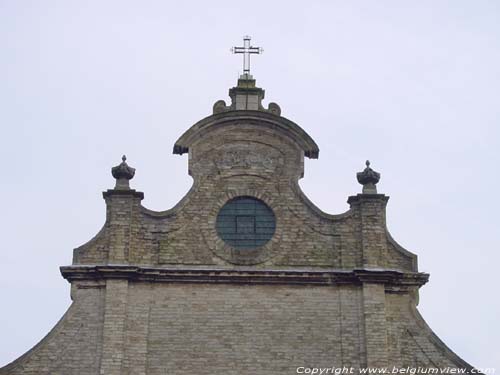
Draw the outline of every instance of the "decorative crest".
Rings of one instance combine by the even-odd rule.
[[[244,36],[243,39],[244,42],[242,47],[235,47],[231,48],[231,52],[235,54],[243,54],[243,76],[250,76],[250,54],[261,54],[263,51],[263,49],[259,47],[254,47],[250,45],[251,37],[249,36]]]
[[[380,173],[374,171],[370,166],[370,162],[368,159],[366,162],[366,167],[363,172],[357,173],[357,180],[363,187],[362,194],[377,194],[376,184],[380,181]]]
[[[126,162],[126,157],[124,154],[122,157],[122,161],[119,165],[112,168],[112,173],[113,177],[117,180],[116,183],[115,189],[129,189],[129,181],[134,177],[135,173],[135,169],[129,166]]]

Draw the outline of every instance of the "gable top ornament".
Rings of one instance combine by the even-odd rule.
[[[380,179],[380,173],[374,171],[370,166],[370,162],[368,159],[365,164],[366,164],[366,168],[362,172],[358,172],[356,176],[359,183],[363,185],[362,194],[377,194],[377,190],[376,185]]]
[[[243,72],[238,79],[237,85],[229,90],[229,95],[231,99],[231,104],[227,106],[225,100],[220,100],[215,103],[213,107],[213,114],[216,114],[231,111],[248,110],[266,112],[279,116],[281,115],[281,110],[278,104],[270,102],[267,109],[262,106],[262,101],[265,95],[265,90],[256,86],[256,81],[250,73],[250,56],[253,54],[261,54],[264,50],[260,47],[255,47],[250,44],[251,36],[243,36],[243,46],[231,48],[231,52],[235,54],[243,54]]]
[[[263,53],[263,49],[260,47],[254,47],[250,45],[251,37],[248,35],[243,37],[243,47],[232,47],[230,51],[234,54],[243,54],[243,74],[241,78],[245,77],[247,79],[251,79],[252,77],[250,74],[250,54],[259,54]]]
[[[115,189],[125,189],[129,189],[129,181],[134,177],[135,173],[135,169],[129,166],[126,162],[126,157],[124,154],[122,157],[122,162],[117,166],[113,167],[111,171],[113,176],[116,180],[116,184]]]

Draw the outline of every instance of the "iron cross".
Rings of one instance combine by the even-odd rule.
[[[244,36],[243,39],[244,42],[243,47],[235,47],[231,48],[231,52],[235,54],[243,54],[243,74],[250,74],[250,54],[259,54],[263,52],[263,49],[259,47],[254,47],[250,45],[251,36]]]

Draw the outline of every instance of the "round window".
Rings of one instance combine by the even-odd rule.
[[[250,197],[237,197],[227,202],[221,209],[217,217],[216,224],[217,233],[224,242],[233,247],[239,249],[253,249],[264,245],[271,239],[275,231],[276,223],[275,216],[270,207],[260,200]]]

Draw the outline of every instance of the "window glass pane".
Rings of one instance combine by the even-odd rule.
[[[231,246],[241,249],[250,249],[262,246],[268,242],[272,237],[275,231],[275,216],[272,210],[262,201],[251,197],[237,197],[226,203],[219,212],[216,223],[216,228],[219,235],[223,240]]]

